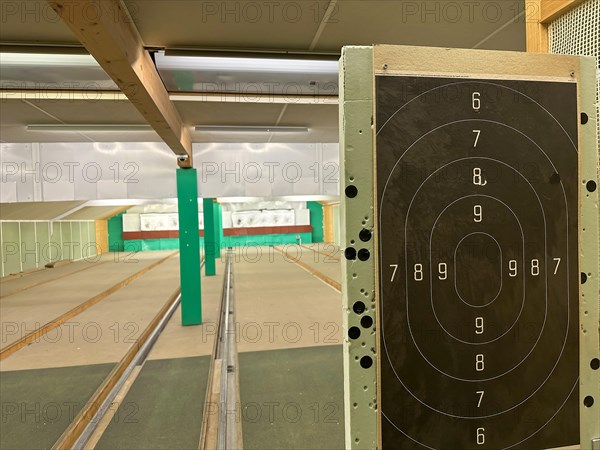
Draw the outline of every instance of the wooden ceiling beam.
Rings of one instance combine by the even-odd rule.
[[[192,142],[191,137],[169,95],[164,85],[131,17],[122,0],[48,0],[49,4],[106,72],[168,146],[178,155],[187,155],[187,160],[178,162],[181,167],[192,167]]]
[[[582,3],[585,0],[541,0],[541,12],[540,23],[549,23],[560,16]]]
[[[548,52],[548,25],[541,22],[541,4],[542,0],[526,0],[526,48],[527,52],[546,53]]]

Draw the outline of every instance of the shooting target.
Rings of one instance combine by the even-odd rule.
[[[431,448],[436,449],[541,449],[573,444],[579,441],[578,404],[579,345],[578,286],[578,134],[577,83],[567,82],[441,78],[379,75],[375,77],[375,176],[379,326],[379,407],[381,411],[381,440],[383,449]]]

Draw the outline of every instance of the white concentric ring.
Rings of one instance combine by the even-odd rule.
[[[429,90],[412,99],[397,110],[384,124],[377,133],[377,135],[382,131],[385,126],[399,111],[418,98],[427,93],[440,88],[454,84],[460,84],[477,83],[494,85],[514,92],[529,99],[546,112],[561,128],[571,143],[576,153],[578,152],[577,147],[562,125],[549,111],[536,101],[530,97],[510,87],[494,83],[482,81],[464,81],[462,82],[450,83]],[[570,321],[570,290],[569,231],[567,226],[566,247],[566,262],[567,268],[566,272],[567,284],[567,322],[565,338],[557,361],[551,371],[542,384],[529,397],[519,404],[512,407],[504,412],[510,411],[526,401],[538,391],[546,382],[554,371],[563,354],[568,336]],[[537,433],[547,425],[560,411],[569,399],[578,383],[578,378],[574,384],[569,393],[561,405],[551,417],[537,430],[522,440],[506,448],[511,448],[525,441]],[[407,391],[412,396],[427,407],[444,415],[458,418],[473,419],[497,416],[501,413],[480,417],[465,417],[457,416],[438,411],[422,402],[409,390],[406,387],[398,377],[390,361],[390,364],[400,382]],[[480,121],[497,123],[512,129],[529,139],[544,155],[556,172],[556,169],[552,161],[538,144],[522,132],[510,126],[493,121],[485,120]],[[431,131],[422,136],[407,149],[398,160],[386,182],[382,195],[380,205],[380,211],[383,211],[383,201],[385,194],[385,190],[392,174],[398,164],[405,154],[422,138],[434,130]],[[563,193],[567,225],[569,222],[569,205],[563,183],[560,181],[561,188]],[[396,426],[382,411],[382,415],[399,431],[415,442],[427,448],[431,448],[408,435]],[[548,276],[548,266],[547,262],[548,254],[547,242],[544,249],[546,262],[545,266],[546,282],[546,292],[548,288],[547,278]],[[383,324],[381,324],[384,347],[388,361],[390,360],[383,331]],[[378,221],[380,232],[382,231],[381,222],[382,215],[380,212]],[[382,299],[380,304],[382,308],[382,316],[383,314],[383,291],[381,291]],[[383,257],[380,255],[380,268]],[[471,121],[468,119],[462,121]],[[380,243],[384,240],[381,238]]]
[[[455,291],[459,299],[466,305],[473,308],[484,308],[494,303],[501,293],[503,285],[503,253],[500,245],[495,237],[485,232],[473,232],[466,235],[460,240],[455,249],[453,258],[454,262],[454,285]],[[500,255],[500,285],[496,294],[492,300],[482,305],[473,305],[465,300],[460,293],[456,282],[457,278],[456,274],[457,260],[457,255],[458,249],[464,240],[469,237],[478,234],[488,236],[494,241],[498,248]],[[433,227],[430,236],[430,257],[431,255],[431,245],[434,228]],[[432,280],[431,273],[431,263],[430,266],[430,277]],[[433,290],[432,282],[429,289]],[[430,296],[433,297],[433,292]]]
[[[491,340],[476,343],[463,340],[456,337],[444,327],[437,316],[433,302],[432,281],[432,273],[430,267],[430,300],[433,312],[437,322],[445,333],[452,338],[462,343],[470,345],[483,345],[495,342],[511,331],[519,320],[525,305],[526,295],[525,273],[522,271],[522,279],[523,291],[521,307],[515,320],[511,326],[502,334]],[[515,212],[507,205],[503,202],[493,197],[482,195],[480,196],[488,197],[504,205],[511,213],[514,217],[519,227],[521,233],[522,253],[522,267],[525,267],[525,238],[522,225]],[[446,207],[440,214],[434,223],[434,227],[441,216],[450,206],[464,198],[472,197],[478,195],[469,195],[471,196],[462,197],[456,200]],[[431,245],[433,233],[433,228],[430,234],[430,260],[431,258]],[[546,312],[547,310],[547,297],[546,299]]]
[[[406,149],[395,164],[386,181],[381,197],[379,218],[380,242],[383,241],[383,234],[381,224],[382,219],[383,203],[387,186],[394,171],[404,156],[422,139],[429,134],[439,129],[449,125],[462,122],[479,121],[495,123],[512,129],[525,137],[533,143],[544,155],[556,172],[556,168],[548,156],[538,144],[526,135],[513,127],[495,121],[479,119],[464,119],[447,123],[437,127],[429,131],[420,137]],[[397,379],[411,396],[428,408],[441,414],[457,418],[470,419],[478,419],[500,415],[513,409],[521,405],[535,394],[546,382],[550,378],[562,356],[566,343],[566,339],[564,340],[558,360],[544,381],[531,395],[521,402],[502,412],[490,415],[473,417],[454,415],[438,410],[423,402],[406,387],[396,372],[389,355],[385,338],[384,326],[381,322],[381,335],[385,353],[392,369]],[[562,182],[560,182],[564,197],[568,224],[568,203]],[[568,237],[568,228],[567,231],[567,280],[569,280]],[[570,322],[570,308],[567,308],[567,332],[565,338],[568,334],[568,330]],[[570,306],[570,293],[567,287],[567,305]],[[383,292],[381,292],[381,307],[383,316]],[[380,266],[382,262],[382,252],[380,252]]]

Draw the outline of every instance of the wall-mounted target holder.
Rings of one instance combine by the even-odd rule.
[[[345,368],[346,448],[414,449],[545,449],[577,444],[587,450],[600,437],[598,163],[596,132],[594,59],[553,55],[394,46],[344,47],[341,62],[342,241],[344,246]]]

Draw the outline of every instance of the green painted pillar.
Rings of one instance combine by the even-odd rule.
[[[206,276],[211,276],[216,275],[216,229],[215,210],[213,198],[203,198],[203,205],[204,229],[205,265],[205,272]]]
[[[215,224],[216,232],[215,230],[216,244],[216,258],[221,258],[221,248],[223,239],[222,230],[222,223],[221,206],[216,200],[213,204],[215,209]]]
[[[180,266],[181,302],[182,325],[197,325],[202,323],[201,290],[201,275],[199,239],[197,180],[197,173],[195,168],[179,168],[177,173],[178,214],[179,220]]]
[[[313,201],[307,201],[307,208],[310,212],[310,223],[312,227],[312,243],[320,243],[324,241],[323,218],[323,206],[319,202]]]

